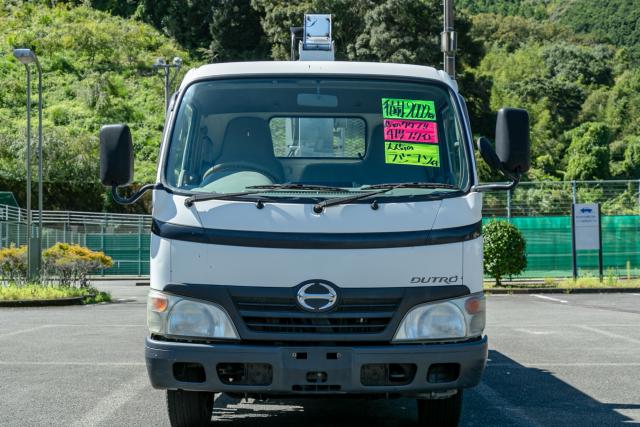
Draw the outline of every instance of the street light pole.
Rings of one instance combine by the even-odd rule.
[[[455,58],[457,47],[457,34],[454,25],[454,0],[444,0],[443,5],[443,31],[441,34],[441,49],[443,53],[443,59],[444,71],[454,80],[456,79],[455,62]]]
[[[31,172],[31,76],[30,67],[26,64],[24,64],[27,76],[27,124],[26,135],[27,139],[26,150],[26,186],[27,236],[27,276],[29,280],[32,279],[33,267],[32,263],[33,257],[32,237],[33,239],[32,220],[31,193],[32,189],[31,183],[32,179]]]
[[[171,63],[167,63],[164,58],[158,58],[152,67],[155,69],[163,69],[164,73],[164,84],[165,106],[165,116],[166,116],[169,104],[171,92],[171,87],[175,80],[179,70],[182,65],[182,59],[178,57],[174,57]],[[172,67],[174,70],[172,79],[171,77],[171,71]]]
[[[37,263],[37,267],[36,271],[40,274],[41,268],[42,241],[43,237],[43,144],[42,121],[42,111],[43,107],[42,102],[42,69],[37,57],[34,53],[38,74],[38,220]]]
[[[26,196],[27,211],[28,249],[27,264],[28,280],[34,280],[40,273],[43,226],[42,221],[43,213],[43,154],[42,131],[42,71],[41,66],[35,53],[29,49],[14,49],[13,54],[25,67],[27,74],[27,144],[26,151],[27,183],[27,192]],[[38,228],[34,238],[32,227],[31,190],[31,119],[31,81],[30,64],[36,64],[38,75]]]

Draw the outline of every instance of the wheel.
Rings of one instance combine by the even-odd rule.
[[[425,427],[453,427],[458,426],[462,408],[462,390],[458,390],[456,394],[450,397],[442,399],[433,399],[429,400],[421,399],[417,399],[418,417],[419,425]]]
[[[197,427],[210,425],[213,409],[214,393],[206,392],[197,392],[178,390],[167,390],[167,405],[170,422],[172,427]]]

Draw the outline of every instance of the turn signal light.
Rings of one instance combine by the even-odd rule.
[[[168,300],[165,296],[157,295],[152,295],[154,296],[150,296],[149,301],[150,307],[152,311],[162,313],[160,312],[164,312],[167,309],[168,305]]]
[[[465,305],[465,310],[470,314],[476,314],[482,311],[482,302],[480,298],[470,298],[466,300]]]

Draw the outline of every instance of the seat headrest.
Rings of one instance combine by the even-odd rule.
[[[221,158],[228,157],[243,158],[257,156],[262,156],[273,157],[273,148],[270,130],[266,121],[260,118],[246,117],[239,117],[231,120],[228,124],[224,135]]]
[[[281,164],[276,158],[273,151],[273,144],[270,129],[266,120],[253,117],[240,117],[231,120],[228,124],[226,128],[223,140],[221,153],[219,157],[215,162],[219,164],[239,162],[250,163],[261,166],[270,171],[275,178],[280,182],[283,178],[284,172]]]

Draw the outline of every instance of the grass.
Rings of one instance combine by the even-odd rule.
[[[535,288],[550,288],[569,289],[592,288],[640,288],[640,278],[632,279],[624,279],[611,275],[605,275],[601,281],[596,277],[581,277],[575,280],[571,278],[561,279],[546,278],[542,281],[520,282],[515,282],[503,281],[501,286],[496,287],[493,280],[484,282],[484,289],[512,289]]]
[[[84,296],[83,304],[91,304],[111,301],[111,295],[107,292],[103,292],[91,287],[83,288],[55,285],[27,284],[25,285],[7,284],[9,285],[0,285],[0,301],[13,300],[39,300],[58,299]]]
[[[562,288],[617,288],[640,287],[640,280],[637,279],[633,280],[621,280],[616,277],[609,277],[605,276],[601,282],[598,278],[592,277],[587,277],[579,278],[574,281],[573,279],[568,279],[562,280],[557,283],[557,287]]]

